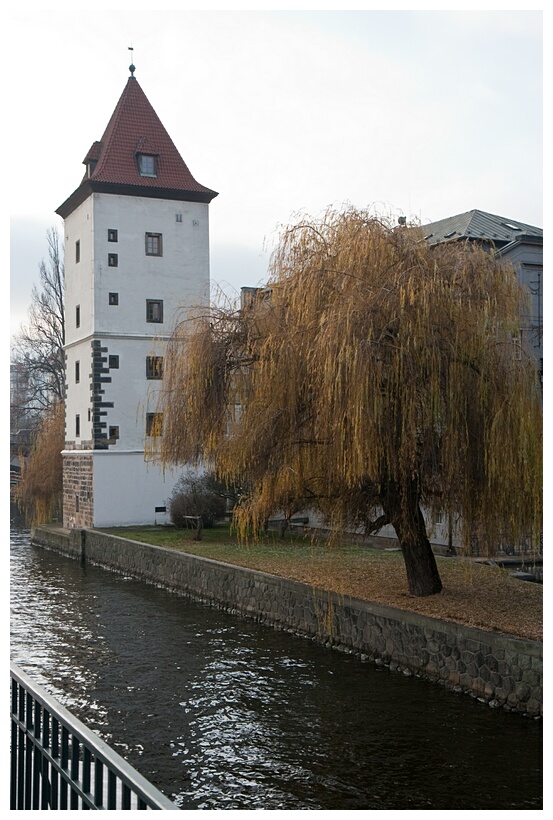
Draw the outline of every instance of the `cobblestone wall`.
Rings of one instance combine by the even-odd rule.
[[[493,706],[535,717],[542,715],[542,643],[471,628],[312,588],[308,585],[251,570],[91,531],[62,531],[38,527],[33,533],[33,541],[104,567],[189,595],[197,599],[316,640],[327,646],[359,656],[361,660],[387,666],[390,670],[431,680],[457,692],[467,692]]]

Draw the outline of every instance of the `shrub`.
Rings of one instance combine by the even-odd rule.
[[[216,522],[224,516],[226,509],[226,499],[223,487],[212,474],[196,474],[191,471],[182,476],[176,484],[169,502],[169,510],[172,523],[179,528],[189,528],[192,524],[186,516],[201,516],[203,528],[213,527]]]

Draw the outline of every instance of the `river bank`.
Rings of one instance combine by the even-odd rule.
[[[154,583],[251,618],[310,637],[319,642],[408,675],[414,674],[458,692],[466,692],[496,707],[534,717],[542,714],[542,643],[429,616],[407,609],[400,609],[319,587],[311,582],[292,580],[262,571],[124,538],[99,531],[70,531],[44,527],[34,529],[33,542],[77,558]]]
[[[440,594],[417,599],[408,593],[403,559],[399,549],[372,549],[358,543],[344,542],[337,544],[313,541],[311,537],[290,532],[284,540],[271,532],[263,542],[240,543],[228,532],[228,525],[205,530],[201,541],[194,541],[193,533],[168,527],[115,528],[103,531],[122,537],[145,542],[275,575],[337,593],[477,628],[501,632],[525,639],[541,641],[543,636],[543,586],[519,582],[500,566],[470,559],[436,556],[444,587]]]

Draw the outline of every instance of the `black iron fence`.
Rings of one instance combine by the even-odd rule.
[[[170,810],[179,808],[152,785],[121,757],[20,669],[12,663],[11,671],[11,809],[30,810],[149,809]]]

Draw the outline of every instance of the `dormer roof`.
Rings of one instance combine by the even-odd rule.
[[[196,181],[134,76],[130,76],[100,141],[94,142],[85,157],[86,172],[79,187],[55,212],[65,218],[93,192],[99,192],[191,201],[209,202],[218,194]],[[153,173],[142,173],[141,157],[152,157],[156,163],[149,166]]]

